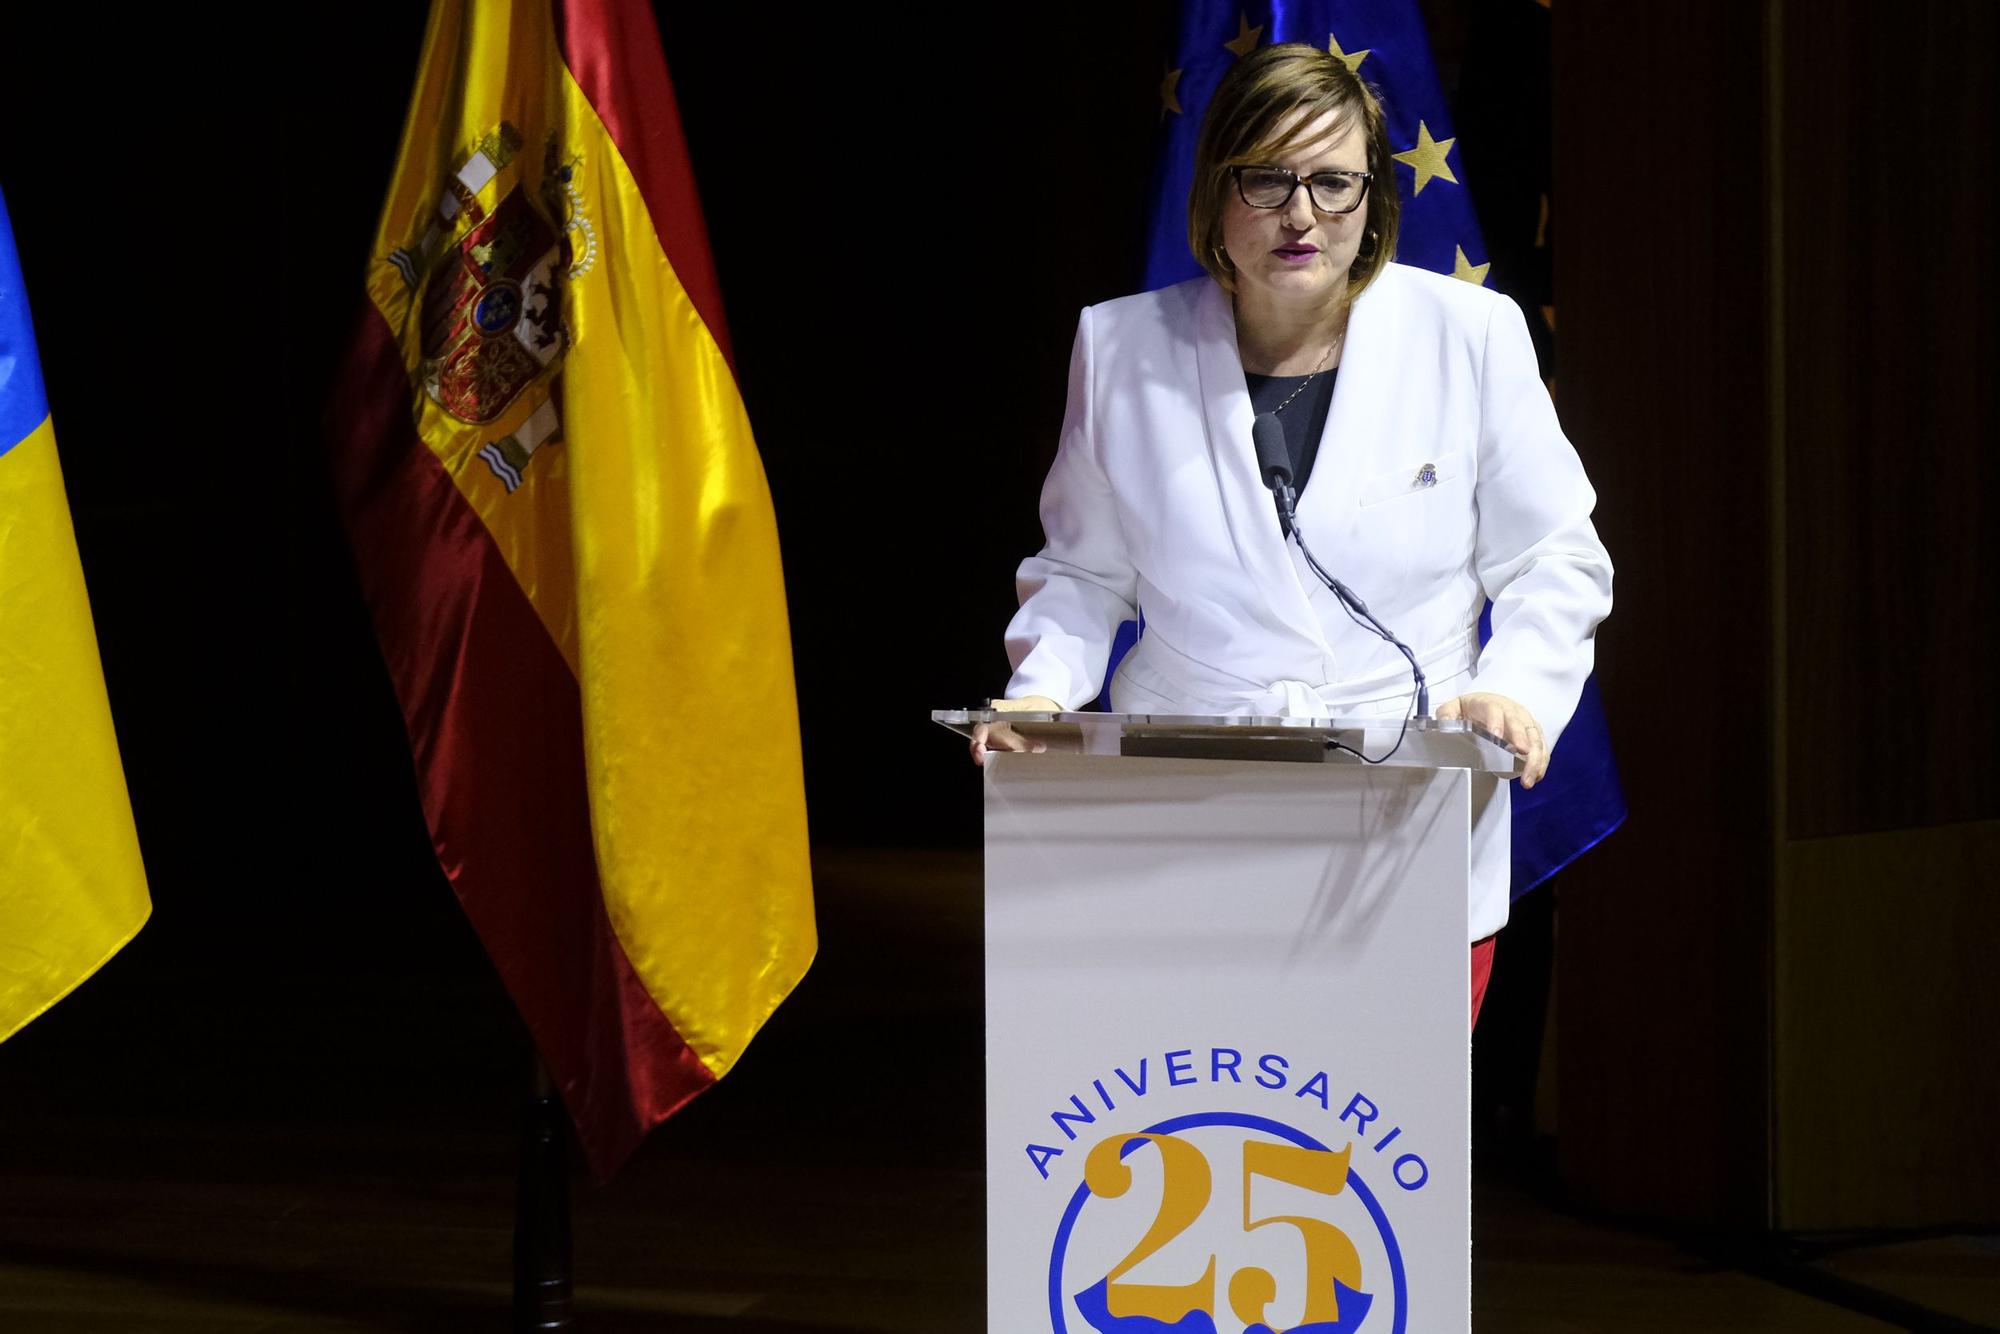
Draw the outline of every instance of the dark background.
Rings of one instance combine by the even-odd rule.
[[[1563,1124],[1642,1125],[1646,1142],[1687,1144],[1688,1171],[1610,1131],[1565,1140],[1565,1172],[1581,1194],[1612,1211],[1765,1228],[1787,1121],[1770,1071],[1838,992],[1877,1013],[1879,1048],[1928,1050],[1947,1087],[1982,1089],[1973,1016],[1992,1013],[1992,982],[1968,953],[1891,957],[1877,919],[1786,867],[1792,842],[1980,826],[1997,816],[1992,711],[1963,712],[1994,652],[1992,496],[1992,118],[1990,5],[1915,6],[1886,37],[1874,6],[1694,6],[1651,17],[1438,1],[1425,7],[1500,282],[1531,307],[1555,296],[1558,405],[1601,491],[1600,528],[1620,567],[1619,608],[1600,638],[1600,675],[1636,811],[1631,825],[1564,879]],[[185,1126],[250,1126],[274,1116],[506,1128],[523,1061],[511,1015],[429,852],[399,720],[323,483],[317,420],[350,322],[423,31],[421,4],[329,10],[287,32],[202,29],[180,12],[60,12],[0,86],[0,176],[19,246],[153,900],[154,920],[99,976],[0,1050],[0,1140],[115,1107]],[[1131,3],[1060,12],[991,12],[963,37],[902,13],[822,9],[757,25],[719,5],[660,12],[747,402],[783,533],[813,837],[820,850],[976,848],[979,786],[957,743],[924,716],[999,691],[1013,565],[1040,543],[1033,499],[1053,448],[1076,309],[1134,289],[1168,7]],[[874,967],[956,979],[934,1068],[887,1077],[851,1113],[978,1082],[976,942],[891,933],[846,872],[821,879],[822,961],[738,1074],[663,1133],[686,1141],[772,1104],[796,1083],[838,1086],[843,1058],[801,1043]],[[1993,940],[1987,869],[1952,865],[1953,896],[1889,875],[1870,890],[1972,942]],[[1862,1201],[1848,1226],[1991,1222],[2000,1193],[1991,1149],[1966,1162],[1986,1210],[1946,1219]],[[1556,258],[1514,245],[1540,173],[1554,174]],[[934,1151],[977,1161],[976,1108],[946,1123]],[[1782,962],[1800,951],[1847,970],[1801,982]],[[1833,1046],[1814,1070],[1848,1070],[1873,1058]],[[1903,1141],[1961,1144],[1932,1120]]]
[[[511,1135],[529,1061],[525,1039],[430,850],[397,710],[325,485],[320,422],[336,360],[361,308],[361,277],[414,76],[425,5],[329,10],[290,32],[202,29],[165,10],[120,17],[112,42],[84,12],[53,14],[34,61],[0,84],[0,171],[27,287],[154,907],[151,922],[103,971],[0,1049],[0,1181],[67,1170],[92,1179],[255,1181],[403,1173],[402,1180],[512,1182]],[[642,1152],[683,1178],[687,1155],[743,1166],[865,1155],[885,1108],[932,1106],[926,1130],[898,1156],[977,1169],[978,1107],[977,771],[927,712],[1000,691],[1014,564],[1040,543],[1033,501],[1053,449],[1076,310],[1132,289],[1164,34],[1152,6],[1123,5],[1081,31],[1063,19],[993,19],[982,41],[948,40],[905,20],[793,14],[760,36],[724,9],[666,6],[659,16],[706,211],[743,393],[763,455],[783,537],[819,894],[821,959],[736,1072]],[[123,1228],[103,1227],[108,1250],[30,1240],[58,1230],[27,1214],[0,1231],[0,1256],[149,1273]],[[855,862],[845,847],[958,850],[955,861]],[[266,1278],[225,1261],[216,1286],[257,1292]],[[930,181],[914,198],[884,196],[910,162]],[[921,1063],[872,1056],[916,1042]],[[957,1201],[976,1229],[976,1182]]]
[[[974,44],[828,14],[791,16],[770,40],[746,40],[740,18],[676,5],[660,14],[720,274],[736,359],[783,531],[816,837],[839,843],[976,842],[976,782],[938,782],[954,744],[923,715],[998,691],[1007,673],[998,633],[1012,607],[1011,566],[1040,543],[1033,498],[1054,443],[1071,334],[1079,306],[1133,289],[1163,33],[1153,5],[1104,8],[1089,30],[1052,34],[1019,19]],[[203,820],[194,784],[155,780],[150,764],[283,773],[281,804],[313,807],[357,839],[379,836],[377,814],[332,820],[385,781],[374,739],[391,717],[322,489],[316,430],[332,365],[350,325],[423,31],[422,5],[324,19],[288,62],[249,70],[250,83],[193,80],[161,51],[187,52],[191,38],[174,18],[143,18],[117,50],[53,41],[29,81],[7,87],[10,132],[0,154],[107,664],[150,862]],[[868,745],[820,717],[870,711]],[[857,761],[882,774],[883,790],[835,777]],[[914,177],[929,183],[903,199],[883,186]]]
[[[323,483],[318,425],[333,365],[359,307],[360,279],[423,34],[422,5],[325,17],[282,61],[232,68],[229,80],[191,78],[184,58],[201,47],[175,16],[139,15],[109,49],[73,20],[24,79],[6,84],[0,166],[28,289],[157,914],[147,933],[341,952],[373,941],[416,900],[435,902],[400,726]],[[1098,32],[1051,42],[1025,26],[970,44],[824,14],[787,18],[781,38],[746,40],[739,20],[695,6],[660,14],[707,213],[741,378],[783,533],[814,838],[826,844],[976,844],[978,785],[957,744],[925,714],[998,692],[1007,674],[998,634],[1012,608],[1011,566],[1040,543],[1033,498],[1052,449],[1076,309],[1133,287],[1158,54],[1150,6],[1105,10]],[[887,199],[877,183],[910,161],[931,181],[915,198]]]
[[[0,166],[29,293],[155,899],[221,930],[274,906],[256,869],[266,859],[289,868],[288,911],[325,902],[299,879],[341,886],[348,911],[416,845],[399,728],[326,494],[317,429],[333,365],[359,307],[359,283],[423,33],[422,5],[326,17],[293,44],[294,58],[231,67],[229,80],[191,78],[184,59],[199,43],[175,16],[139,14],[114,48],[89,42],[78,19],[5,94]],[[664,6],[659,15],[707,216],[743,392],[765,462],[783,537],[814,839],[840,845],[977,843],[977,786],[926,713],[998,693],[1008,673],[998,634],[1013,609],[1012,567],[1041,542],[1034,501],[1060,422],[1063,378],[1078,308],[1134,290],[1170,6],[1100,6],[1078,25],[1036,17],[993,21],[976,43],[827,12],[789,17],[769,40],[746,40],[740,19],[702,6]],[[1497,23],[1439,4],[1440,63],[1453,80],[1468,36],[1486,56],[1473,69],[1487,142],[1461,135],[1466,162],[1501,161],[1482,195],[1500,281],[1534,307],[1550,282],[1545,260],[1508,252],[1507,237],[1531,234],[1546,157],[1546,22]],[[181,866],[210,868],[180,904]],[[230,874],[213,875],[216,849],[232,849]],[[928,180],[908,198],[882,185]],[[341,833],[302,847],[304,829]]]

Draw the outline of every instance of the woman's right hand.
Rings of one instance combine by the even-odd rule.
[[[974,725],[970,740],[970,752],[974,765],[983,766],[989,751],[1025,752],[1040,753],[1046,750],[1045,743],[1022,736],[1006,723],[982,724]],[[995,699],[990,706],[994,711],[1039,712],[1057,713],[1063,710],[1057,702],[1046,697],[1031,696],[1015,699]]]

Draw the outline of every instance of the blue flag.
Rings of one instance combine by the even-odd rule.
[[[1203,273],[1187,245],[1187,203],[1202,115],[1224,74],[1237,59],[1266,43],[1303,42],[1328,50],[1344,61],[1379,93],[1397,164],[1396,183],[1403,201],[1397,260],[1485,285],[1489,267],[1417,0],[1314,0],[1304,3],[1185,0],[1177,47],[1160,83],[1161,145],[1152,192],[1146,251],[1145,287],[1150,291]],[[1587,683],[1541,784],[1513,793],[1512,896],[1517,899],[1614,831],[1628,813],[1594,676]],[[1133,641],[1138,627],[1128,622],[1114,644],[1110,671]],[[1489,620],[1481,616],[1481,643],[1491,634]]]
[[[1317,3],[1225,4],[1210,0],[1189,0],[1183,6],[1178,50],[1160,85],[1163,140],[1152,193],[1145,286],[1149,290],[1199,276],[1202,270],[1187,247],[1187,202],[1202,115],[1227,69],[1242,55],[1270,43],[1301,42],[1332,51],[1375,88],[1382,100],[1389,136],[1399,163],[1396,182],[1404,197],[1397,260],[1483,282],[1486,266],[1475,214],[1463,183],[1452,131],[1416,0],[1321,0]]]

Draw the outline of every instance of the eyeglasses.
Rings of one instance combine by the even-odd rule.
[[[1322,213],[1339,214],[1352,212],[1363,202],[1372,178],[1371,173],[1354,171],[1323,171],[1304,178],[1280,167],[1237,166],[1230,169],[1242,199],[1249,206],[1262,209],[1278,209],[1286,206],[1299,186],[1305,183],[1312,205]]]

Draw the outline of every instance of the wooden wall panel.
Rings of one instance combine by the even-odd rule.
[[[2000,821],[1794,842],[1787,847],[1777,929],[1775,1163],[1778,1227],[1788,1232],[2000,1222],[2000,1155],[1993,1150],[1994,1107],[2000,1106],[2000,1064],[1993,1051],[1992,1017],[2000,1012],[2000,973],[1990,958],[2000,935],[2000,896],[1990,890],[2000,858]]]
[[[1977,706],[1972,666],[1996,660],[1996,487],[1993,53],[2000,48],[2000,5],[1961,3],[1900,6],[1892,15],[1858,0],[1789,6],[1782,30],[1779,120],[1785,374],[1787,833],[1807,838],[2000,817],[2000,710]]]
[[[1781,365],[1783,663],[1781,856],[1775,911],[1773,1183],[1781,1230],[1971,1224],[2000,1218],[2000,1165],[1990,1146],[2000,1076],[1987,1030],[2000,993],[1988,955],[2000,934],[2000,786],[1991,757],[2000,752],[2000,712],[1982,705],[1975,685],[1996,654],[1994,482],[1994,89],[1990,62],[2000,39],[2000,8],[1980,2],[1904,6],[1892,16],[1857,0],[1787,6],[1778,34],[1771,129],[1781,290],[1774,306]]]
[[[1739,1128],[1764,1122],[1771,827],[1769,730],[1771,590],[1762,576],[1770,505],[1763,250],[1759,137],[1763,29],[1755,6],[1630,7],[1559,4],[1553,10],[1555,236],[1561,415],[1599,490],[1598,525],[1616,564],[1615,609],[1599,637],[1599,668],[1632,813],[1626,827],[1563,876],[1559,931],[1561,1162],[1570,1189],[1605,1208],[1682,1218],[1763,1221],[1766,1141]]]
[[[1563,415],[1600,488],[1599,523],[1618,565],[1617,607],[1600,638],[1600,673],[1633,808],[1627,827],[1565,876],[1559,929],[1561,1166],[1572,1192],[1607,1208],[1727,1227],[1797,1229],[1978,1223],[2000,1216],[1989,1134],[2000,1085],[1984,1024],[2000,1001],[1986,956],[2000,932],[1995,836],[2000,716],[1976,691],[1996,653],[1994,484],[1993,77],[1999,7],[1970,4],[1769,3],[1653,10],[1563,4],[1553,9],[1558,332]]]

